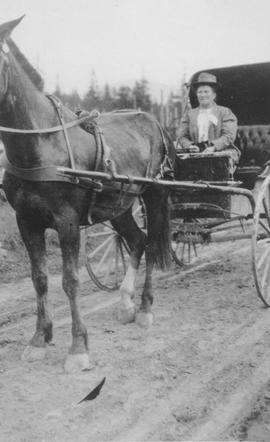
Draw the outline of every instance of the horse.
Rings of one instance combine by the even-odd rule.
[[[21,18],[0,25],[0,128],[5,149],[6,160],[3,187],[8,201],[15,211],[18,227],[30,259],[32,280],[36,292],[37,306],[37,318],[35,332],[21,356],[26,360],[42,359],[53,336],[53,326],[47,303],[48,283],[45,232],[48,228],[57,230],[63,261],[62,285],[69,301],[72,321],[72,344],[65,359],[64,368],[67,373],[90,369],[90,360],[87,329],[82,319],[77,296],[79,291],[78,262],[80,243],[80,227],[89,225],[89,217],[93,224],[109,220],[118,233],[124,237],[130,250],[130,262],[120,289],[120,299],[118,313],[119,320],[124,324],[134,321],[143,326],[149,327],[153,320],[152,305],[153,301],[152,274],[154,265],[165,270],[170,262],[170,236],[168,198],[167,190],[160,186],[149,186],[132,184],[124,185],[112,181],[100,192],[84,181],[59,175],[56,167],[73,167],[83,170],[107,170],[102,159],[98,159],[97,138],[77,124],[71,125],[78,116],[65,106],[52,102],[44,92],[44,83],[41,76],[19,49],[11,37],[12,30],[21,22]],[[173,157],[173,144],[152,115],[142,112],[112,112],[101,114],[97,119],[106,147],[110,160],[117,172],[132,176],[155,178],[159,174],[167,151]],[[132,216],[132,206],[139,193],[142,197],[146,209],[147,225],[147,234],[140,230]],[[134,282],[143,252],[146,256],[145,278],[139,308],[134,304]],[[59,117],[72,127],[59,129]],[[47,129],[57,127],[55,131]]]

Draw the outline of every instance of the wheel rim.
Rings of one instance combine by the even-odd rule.
[[[252,261],[255,283],[258,294],[265,306],[270,307],[270,209],[270,196],[269,187],[270,177],[267,177],[263,183],[257,198],[254,216],[254,227],[252,239]]]
[[[123,279],[127,269],[128,257],[128,249],[127,245],[122,237],[114,231],[114,230],[110,225],[104,224],[103,228],[100,232],[92,233],[87,228],[85,232],[85,264],[88,271],[89,275],[93,281],[99,288],[110,292],[118,289]]]

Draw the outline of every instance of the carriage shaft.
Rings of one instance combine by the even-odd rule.
[[[57,170],[59,174],[66,175],[70,175],[78,177],[86,177],[107,182],[119,182],[129,184],[146,185],[144,184],[155,185],[161,185],[169,188],[173,190],[189,189],[211,191],[215,190],[224,194],[239,195],[247,197],[251,206],[253,212],[256,204],[255,203],[252,192],[246,189],[235,187],[228,185],[232,182],[221,182],[224,184],[222,185],[210,182],[200,183],[185,181],[172,181],[143,177],[139,177],[130,175],[114,174],[96,171],[75,170],[65,167],[58,167]]]

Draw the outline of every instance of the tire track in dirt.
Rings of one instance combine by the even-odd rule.
[[[240,362],[249,362],[251,350],[258,341],[260,341],[265,334],[269,335],[270,327],[270,311],[263,311],[254,325],[248,328],[243,323],[241,336],[237,339],[233,341],[222,356],[222,362],[219,355],[209,366],[205,365],[204,370],[199,376],[196,372],[194,377],[192,374],[181,387],[176,389],[165,399],[156,404],[155,408],[147,413],[126,432],[115,439],[123,442],[129,440],[135,441],[150,440],[158,440],[159,427],[162,426],[167,417],[171,416],[177,409],[185,410],[188,406],[190,402],[190,393],[192,390],[192,402],[200,401],[200,397],[207,396],[207,392],[213,382],[213,373],[210,366],[215,366],[214,376],[216,377],[223,374],[226,370]],[[252,401],[261,387],[269,382],[270,378],[270,352],[268,351],[261,364],[256,370],[252,370],[250,376],[229,398],[226,404],[223,404],[214,411],[200,427],[194,430],[194,421],[192,424],[193,429],[192,433],[188,428],[183,434],[182,440],[192,440],[196,441],[209,440],[217,440],[236,420],[240,420],[248,411],[246,405]],[[232,336],[236,333],[232,330]],[[224,339],[230,337],[226,335]],[[270,335],[268,339],[270,344]]]
[[[263,358],[259,367],[255,370],[250,378],[241,384],[239,388],[230,396],[226,403],[219,406],[208,419],[207,422],[202,425],[188,435],[188,439],[194,441],[223,440],[231,431],[231,427],[237,427],[241,422],[245,416],[248,416],[257,397],[260,390],[269,383],[270,377],[270,353],[269,350]]]

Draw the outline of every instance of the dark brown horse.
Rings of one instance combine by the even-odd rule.
[[[13,28],[19,23],[20,19],[0,25],[0,122],[7,160],[3,186],[8,200],[16,212],[18,226],[30,257],[33,283],[37,294],[37,317],[36,330],[23,356],[30,359],[43,357],[48,343],[52,340],[52,323],[47,306],[47,293],[48,285],[45,240],[44,234],[47,228],[53,228],[58,232],[63,261],[63,287],[69,299],[72,319],[72,343],[65,365],[67,371],[87,368],[89,364],[87,331],[80,314],[77,299],[79,283],[78,276],[78,259],[80,243],[80,226],[87,225],[90,205],[93,223],[110,220],[116,230],[125,237],[131,251],[131,259],[127,274],[120,288],[121,296],[119,319],[124,323],[135,321],[148,326],[152,320],[151,306],[153,301],[152,286],[152,272],[154,264],[165,269],[169,261],[169,225],[167,195],[164,189],[157,186],[144,188],[134,185],[124,186],[120,192],[118,183],[113,183],[102,192],[94,195],[93,190],[81,182],[77,184],[57,175],[55,166],[70,167],[71,158],[68,154],[66,141],[62,130],[50,133],[41,130],[59,125],[58,115],[52,103],[44,93],[42,79],[10,38]],[[112,113],[100,115],[99,123],[110,150],[110,158],[118,172],[141,177],[155,177],[159,172],[166,152],[164,138],[156,121],[146,113]],[[76,168],[86,170],[104,170],[102,159],[97,165],[97,146],[95,137],[77,125],[68,130],[69,141],[72,148]],[[134,301],[134,279],[144,250],[146,255],[146,273],[140,308],[136,313]],[[132,216],[132,206],[136,194],[141,192],[146,209],[148,231],[147,236],[139,229]],[[69,109],[62,107],[61,112],[66,123],[72,121],[77,117]],[[167,149],[172,150],[172,144],[167,140]],[[9,133],[3,130],[9,128]]]

